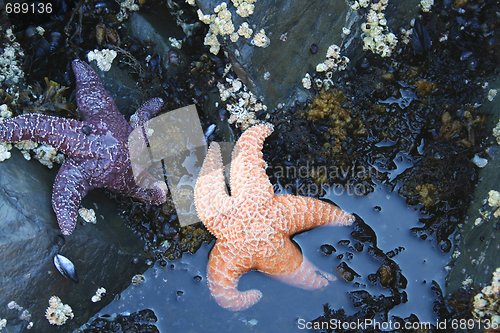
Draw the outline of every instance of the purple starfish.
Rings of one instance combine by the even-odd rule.
[[[13,142],[28,140],[51,145],[67,156],[57,175],[53,186],[52,203],[62,234],[67,235],[72,233],[76,225],[78,210],[82,199],[88,191],[97,188],[104,188],[133,197],[144,202],[155,204],[163,204],[166,200],[166,186],[164,182],[156,182],[154,187],[149,189],[139,187],[134,180],[128,147],[128,138],[133,128],[140,126],[159,112],[164,102],[159,98],[151,99],[141,106],[131,118],[132,126],[128,124],[124,117],[118,110],[113,100],[102,84],[97,75],[89,65],[79,60],[73,60],[72,65],[76,78],[76,101],[82,121],[38,114],[28,114],[19,116],[0,122],[0,141]]]

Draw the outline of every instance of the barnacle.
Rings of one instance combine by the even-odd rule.
[[[255,112],[267,110],[267,106],[262,103],[252,92],[248,90],[246,86],[238,79],[226,78],[226,84],[218,83],[217,86],[218,87],[221,100],[226,103],[226,109],[230,112],[230,117],[228,121],[230,124],[234,124],[238,127],[245,129],[257,123],[257,120],[255,116]]]
[[[419,4],[423,12],[429,12],[434,4],[434,0],[421,0]]]
[[[493,214],[494,217],[500,217],[500,192],[494,190],[490,190],[488,193],[488,205],[495,210]]]
[[[106,293],[106,289],[102,287],[101,287],[99,288],[98,288],[94,296],[92,296],[91,301],[95,303],[100,301],[104,296]]]
[[[480,293],[476,294],[473,301],[473,308],[472,313],[475,318],[482,320],[490,320],[491,327],[497,327],[500,323],[499,301],[500,291],[500,268],[497,268],[493,274],[491,285],[489,285],[483,288]]]
[[[270,44],[270,40],[267,36],[264,29],[261,29],[260,31],[255,34],[251,42],[252,44],[258,47],[265,48],[269,46]]]
[[[91,51],[87,54],[88,61],[90,62],[94,60],[95,60],[100,70],[105,71],[109,71],[111,67],[113,61],[117,55],[117,51],[107,49],[97,50],[98,49]]]
[[[94,210],[81,207],[78,212],[80,216],[86,223],[89,223],[96,224],[96,215]]]
[[[24,52],[19,44],[16,40],[11,28],[7,28],[5,32],[4,39],[6,40],[3,45],[0,55],[0,87],[5,87],[8,94],[14,96],[14,100],[19,97],[19,93],[17,90],[17,84],[24,79],[24,73],[21,66],[21,61],[24,56]]]
[[[362,24],[361,28],[363,32],[363,42],[364,44],[363,49],[371,51],[384,57],[391,56],[392,52],[397,44],[398,40],[396,36],[391,32],[389,30],[387,26],[387,21],[385,17],[385,10],[388,4],[388,0],[379,0],[381,1],[374,2],[370,5],[370,9],[367,15],[367,21]],[[360,8],[365,8],[369,6],[369,0],[357,1],[350,7],[354,10],[358,10]]]
[[[50,324],[59,326],[65,324],[68,319],[72,319],[75,315],[72,313],[72,309],[68,304],[63,304],[60,298],[56,296],[52,296],[49,300],[49,306],[46,310],[46,317]]]
[[[500,146],[500,118],[497,124],[493,130],[493,135],[496,139],[498,145],[499,144]]]

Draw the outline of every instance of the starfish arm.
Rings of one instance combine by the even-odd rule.
[[[76,100],[80,114],[83,120],[93,121],[97,122],[101,120],[107,124],[115,123],[118,125],[129,126],[117,108],[112,98],[105,88],[97,75],[90,65],[76,58],[72,63],[73,70],[76,78]]]
[[[223,171],[223,166],[221,152],[219,144],[213,142],[209,148],[198,177],[195,187],[194,198],[196,210],[200,219],[210,232],[217,237],[222,237],[220,231],[223,226],[221,226],[218,217],[231,207],[230,202],[230,198],[227,192]]]
[[[30,140],[35,142],[48,144],[67,155],[77,157],[84,157],[92,154],[92,151],[96,149],[95,144],[89,137],[84,134],[84,129],[85,123],[72,119],[68,119],[33,113],[31,114],[21,115],[13,118],[4,120],[0,122],[0,141],[11,142],[17,142],[25,140]]]
[[[239,311],[247,309],[259,301],[263,294],[258,290],[250,290],[241,292],[236,288],[240,277],[251,269],[251,265],[249,261],[244,259],[236,253],[232,251],[226,246],[216,243],[210,254],[207,271],[208,285],[212,295],[218,304],[224,308],[233,311]]]
[[[130,118],[130,125],[134,128],[144,125],[147,121],[151,119],[159,113],[165,102],[160,98],[152,98],[144,103]]]
[[[85,196],[90,189],[88,182],[77,163],[71,159],[67,159],[60,169],[57,175],[53,186],[52,205],[55,212],[60,229],[64,235],[70,235],[76,227],[78,212],[82,198]]]
[[[146,188],[141,187],[137,186],[132,187],[129,192],[129,195],[143,202],[155,205],[160,205],[166,202],[167,198],[168,188],[164,181],[155,181],[152,178],[150,185]]]
[[[252,127],[245,131],[239,139],[233,151],[230,176],[231,195],[236,196],[243,193],[254,193],[256,197],[267,199],[274,195],[274,190],[265,171],[266,164],[263,158],[262,150],[265,139],[271,134],[273,130],[271,126],[266,124],[261,124]]]
[[[277,195],[275,199],[276,204],[283,218],[281,224],[277,227],[290,236],[297,233],[311,229],[318,226],[327,225],[332,225],[347,226],[352,224],[355,220],[354,216],[345,212],[336,206],[320,200],[308,197],[289,195]]]
[[[331,274],[322,271],[304,257],[298,247],[290,240],[286,237],[283,247],[280,247],[277,254],[262,261],[258,266],[259,270],[276,278],[283,282],[303,289],[310,290],[318,289],[328,285],[329,281],[333,281],[337,279]]]

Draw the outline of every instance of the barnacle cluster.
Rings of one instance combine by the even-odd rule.
[[[238,39],[238,35],[235,31],[234,23],[233,25],[232,20],[232,16],[231,12],[227,8],[227,4],[224,2],[214,8],[214,14],[210,15],[205,15],[199,8],[197,12],[200,21],[208,25],[209,25],[209,30],[204,40],[204,44],[210,47],[210,52],[214,54],[218,53],[220,49],[220,43],[217,36],[225,37],[226,36],[230,36],[231,41],[235,41]]]
[[[231,0],[233,4],[237,9],[236,12],[239,16],[243,17],[247,17],[253,14],[256,0]]]
[[[322,88],[328,90],[333,84],[332,78],[334,72],[341,71],[345,70],[350,60],[349,58],[340,54],[340,47],[334,44],[328,48],[326,55],[326,60],[316,66],[316,72],[324,75],[324,78],[320,78],[318,77],[313,80],[317,88]],[[310,89],[312,85],[312,79],[310,74],[307,72],[302,81],[303,88]]]
[[[490,190],[488,193],[488,205],[494,210],[493,215],[495,218],[500,217],[500,192],[494,190]]]
[[[21,66],[21,61],[24,56],[24,52],[19,44],[16,40],[11,28],[7,28],[3,37],[4,41],[0,56],[0,87],[3,87],[8,94],[12,96],[15,101],[20,95],[17,89],[17,84],[21,82],[24,78],[24,73]]]
[[[49,145],[44,144],[40,144],[37,148],[33,149],[34,154],[34,158],[38,160],[42,164],[46,166],[50,169],[54,167],[54,163],[58,164],[62,164],[64,161],[64,154],[60,153],[53,147]]]
[[[88,209],[83,207],[81,208],[80,208],[78,212],[80,216],[86,223],[89,223],[96,224],[97,220],[96,219],[96,215],[94,210],[92,209]]]
[[[500,118],[497,124],[493,130],[493,135],[496,139],[498,145],[499,144],[500,146]]]
[[[14,301],[12,301],[7,304],[7,308],[13,310],[17,310],[19,314],[19,319],[23,321],[28,321],[28,324],[26,325],[26,329],[31,330],[29,329],[33,328],[34,324],[31,320],[31,313],[26,309],[25,309]],[[6,327],[7,321],[6,319],[1,319],[0,322],[0,331],[1,333],[2,329]]]
[[[29,140],[24,140],[14,144],[15,147],[19,149],[23,156],[27,160],[31,160],[32,156],[42,164],[49,168],[53,167],[54,163],[61,164],[64,160],[64,155],[58,152],[54,147],[44,144],[39,144]],[[9,143],[0,142],[0,162],[9,159],[11,155],[10,151],[13,145]],[[12,113],[6,104],[2,104],[0,107],[0,122],[4,119],[12,118]]]
[[[60,298],[56,296],[52,296],[49,300],[49,306],[46,310],[46,317],[50,324],[59,326],[65,324],[68,319],[72,319],[75,315],[72,313],[72,309],[68,304],[63,304]]]
[[[434,4],[434,0],[421,0],[419,4],[423,12],[429,12]]]
[[[0,162],[1,162],[10,158],[11,156],[10,150],[12,149],[12,145],[9,143],[0,142]],[[4,119],[10,118],[12,116],[12,112],[8,111],[8,107],[6,104],[2,104],[1,106],[0,104],[0,122]]]
[[[236,29],[232,19],[232,15],[226,2],[223,2],[214,8],[214,14],[204,14],[199,8],[197,12],[199,20],[209,26],[209,30],[204,40],[204,44],[210,47],[210,53],[217,54],[220,50],[220,46],[221,46],[219,38],[228,39],[232,42],[237,42],[240,36],[248,39],[251,38],[253,31],[247,22],[244,22]],[[232,0],[233,5],[236,7],[236,13],[242,17],[248,17],[253,13],[256,0]],[[261,29],[254,36],[251,41],[252,45],[264,48],[270,44],[270,40],[266,35],[265,30]]]
[[[91,301],[95,303],[101,301],[102,297],[104,297],[106,293],[106,289],[102,287],[98,288],[94,296],[92,296]]]
[[[130,12],[139,10],[139,5],[135,3],[135,0],[120,0],[119,2],[120,6],[120,10],[118,14],[117,15],[117,20],[121,22],[122,21],[128,18]]]
[[[363,32],[363,42],[364,44],[363,49],[372,51],[374,53],[378,54],[383,57],[390,57],[398,41],[397,36],[388,30],[387,21],[385,17],[385,11],[388,4],[388,0],[371,1],[367,0],[358,0],[350,7],[354,10],[358,10],[360,8],[370,8],[367,15],[366,22],[362,24],[361,28]]]
[[[475,318],[482,320],[490,320],[490,327],[498,327],[500,324],[500,315],[499,308],[500,304],[499,300],[500,294],[500,267],[495,270],[493,274],[492,283],[481,290],[482,291],[475,296],[473,302],[473,308],[472,313]]]
[[[262,103],[239,79],[226,76],[231,66],[227,66],[225,74],[225,83],[218,82],[217,85],[222,103],[224,103],[227,110],[230,114],[229,123],[234,124],[241,129],[245,129],[257,123],[258,122],[255,116],[256,112],[267,110],[267,106]]]
[[[0,162],[2,162],[10,158],[11,156],[10,149],[11,151],[12,146],[11,144],[0,142]]]
[[[104,49],[100,50],[94,49],[96,50],[90,51],[87,55],[88,61],[90,62],[94,60],[95,60],[100,70],[105,71],[109,71],[111,67],[113,61],[116,57],[117,56],[117,52],[113,50],[108,49]]]
[[[349,58],[340,55],[340,47],[334,44],[328,48],[325,61],[317,65],[316,70],[317,72],[321,72],[338,71],[345,70],[347,65],[349,62]]]
[[[479,217],[473,222],[476,226],[488,221],[490,221],[494,218],[500,217],[500,192],[491,189],[488,193],[488,198],[484,200],[483,205],[479,210]]]

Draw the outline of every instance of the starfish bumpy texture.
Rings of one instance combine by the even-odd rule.
[[[323,225],[352,225],[355,216],[346,213],[333,205],[314,198],[290,195],[275,195],[273,188],[266,174],[262,151],[264,139],[272,133],[272,128],[267,125],[257,125],[245,131],[237,142],[233,154],[230,173],[231,195],[227,194],[220,147],[217,143],[212,143],[203,164],[195,188],[195,202],[197,213],[206,227],[218,239],[210,254],[207,271],[209,288],[217,303],[224,308],[235,311],[243,310],[252,306],[260,300],[262,293],[258,290],[239,291],[237,287],[240,276],[253,269],[266,273],[292,285],[305,289],[317,289],[328,285],[329,281],[335,280],[334,276],[320,270],[304,258],[300,250],[290,239],[291,235]]]
[[[74,60],[72,65],[76,78],[76,99],[81,120],[68,119],[38,114],[25,114],[0,122],[0,141],[13,142],[27,140],[52,145],[67,156],[57,175],[53,186],[52,203],[62,234],[67,235],[72,233],[76,225],[78,210],[82,199],[88,191],[97,188],[103,188],[128,195],[142,201],[153,204],[163,204],[166,200],[166,184],[159,182],[154,184],[154,188],[146,189],[138,186],[134,180],[128,149],[128,137],[134,127],[140,126],[160,111],[163,101],[159,98],[151,99],[141,106],[131,120],[133,126],[129,125],[102,84],[97,75],[89,65],[79,60]]]

